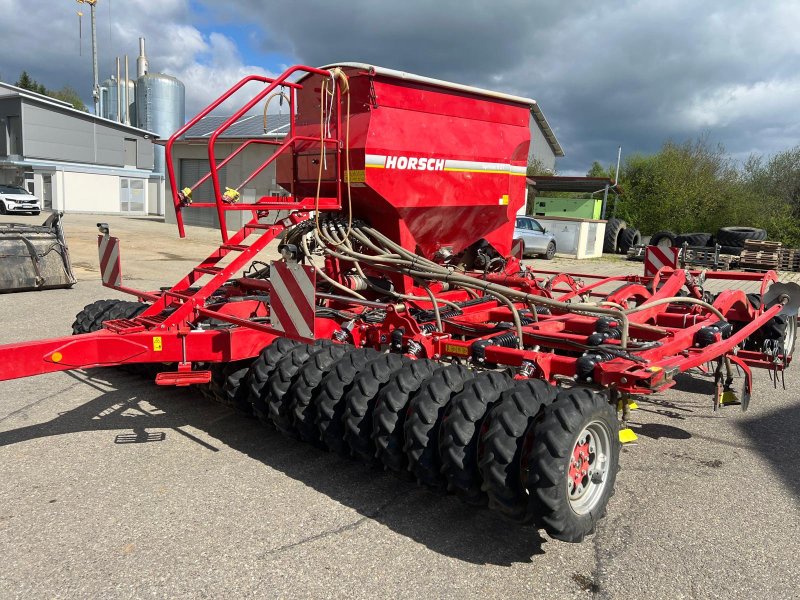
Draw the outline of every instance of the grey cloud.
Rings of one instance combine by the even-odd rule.
[[[278,53],[290,61],[316,65],[343,60],[357,60],[537,98],[568,154],[559,164],[560,171],[584,171],[593,160],[612,161],[621,142],[626,152],[656,150],[666,138],[681,140],[707,132],[711,140],[723,142],[735,156],[774,152],[799,143],[800,126],[795,107],[800,104],[800,37],[794,32],[800,19],[800,3],[790,0],[770,2],[673,0],[669,2],[638,0],[551,2],[540,0],[440,0],[351,0],[345,3],[316,0],[241,0],[224,3],[196,0],[206,5],[205,17],[217,17],[220,23],[250,23],[261,30],[256,42],[265,55]],[[136,54],[136,37],[146,35],[152,68],[182,76],[187,84],[188,112],[195,111],[223,87],[249,69],[223,39],[203,38],[193,24],[195,18],[189,0],[112,2],[112,17],[117,24],[109,34],[106,1],[101,0],[98,11],[102,79],[108,75],[116,54]],[[76,6],[64,1],[1,0],[15,18],[0,21],[0,35],[4,42],[0,73],[13,82],[23,68],[51,88],[68,84],[89,95],[92,68],[88,52],[88,18],[84,18],[84,57],[78,57]]]
[[[756,105],[738,122],[726,122],[724,117],[747,93],[747,88],[763,82],[796,82],[800,38],[792,31],[800,16],[797,2],[697,1],[647,2],[637,1],[556,3],[541,1],[496,0],[492,2],[407,0],[400,2],[353,0],[345,4],[315,0],[277,1],[243,0],[225,8],[231,17],[257,21],[265,31],[264,51],[282,52],[301,62],[317,65],[342,60],[358,60],[535,97],[539,101],[568,154],[558,167],[563,171],[583,171],[596,159],[609,163],[615,156],[618,143],[627,152],[656,150],[666,138],[680,140],[706,133],[739,157],[752,152],[773,152],[797,143],[788,132],[798,132],[793,109],[773,110]],[[703,121],[696,110],[711,98],[732,96],[715,108],[722,118]],[[786,92],[795,94],[800,104],[800,87]]]

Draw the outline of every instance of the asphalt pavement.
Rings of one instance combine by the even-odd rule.
[[[0,598],[143,598],[346,597],[735,598],[794,597],[800,587],[800,532],[799,366],[786,371],[787,389],[775,388],[765,372],[757,372],[754,397],[746,414],[734,406],[712,412],[712,384],[705,376],[682,376],[677,387],[660,396],[641,400],[632,424],[640,439],[623,449],[616,493],[595,535],[578,545],[553,541],[537,529],[510,524],[488,510],[467,507],[451,496],[444,496],[284,437],[188,389],[165,388],[116,368],[59,373],[0,383]],[[101,286],[88,258],[74,289],[0,295],[0,344],[68,334],[76,312],[94,299],[117,296]],[[143,221],[143,244],[166,256],[149,265],[138,263],[136,285],[152,288],[173,282],[172,272],[202,256],[182,251],[168,226]]]

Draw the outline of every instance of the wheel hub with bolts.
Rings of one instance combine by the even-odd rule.
[[[569,465],[567,481],[568,494],[572,510],[578,514],[584,514],[592,510],[602,496],[606,481],[606,477],[609,466],[608,453],[610,446],[610,441],[607,431],[599,422],[592,422],[579,435],[574,446]]]

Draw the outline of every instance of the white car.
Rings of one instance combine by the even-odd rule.
[[[539,222],[532,218],[524,216],[518,216],[516,219],[516,225],[513,238],[522,240],[524,245],[523,255],[540,255],[547,260],[552,260],[556,252],[556,245],[555,236],[544,229]]]
[[[40,199],[22,187],[11,185],[0,184],[0,214],[23,213],[29,213],[33,215],[39,215],[41,210]]]

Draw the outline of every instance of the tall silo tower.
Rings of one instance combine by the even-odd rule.
[[[144,38],[140,38],[140,55],[137,61],[137,77],[135,89],[136,99],[137,126],[142,129],[156,133],[161,138],[168,138],[185,123],[185,88],[183,83],[176,78],[162,73],[147,73],[147,60],[145,50]],[[155,171],[164,174],[165,168],[164,148],[156,145],[154,163]]]

